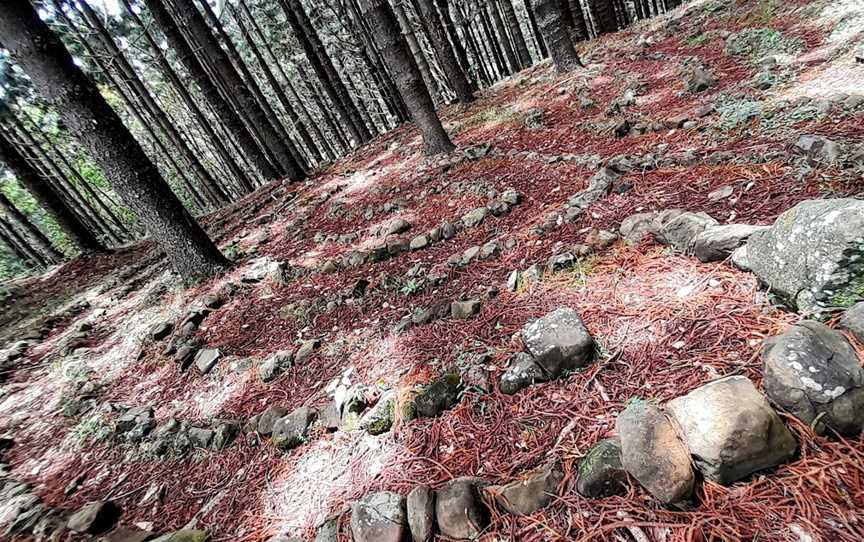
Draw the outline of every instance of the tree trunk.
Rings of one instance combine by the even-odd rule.
[[[534,0],[534,6],[535,12],[543,38],[550,51],[555,68],[558,73],[564,73],[582,65],[575,48],[569,30],[566,25],[563,0]]]
[[[581,0],[569,0],[569,11],[568,11],[570,22],[572,39],[576,42],[583,41],[589,39],[588,27],[581,3]]]
[[[487,0],[487,5],[495,31],[498,36],[498,40],[505,58],[510,67],[510,73],[514,73],[521,70],[522,66],[520,60],[517,56],[512,45],[505,26],[503,17],[497,0]]]
[[[451,86],[456,94],[457,101],[464,103],[474,101],[473,91],[471,85],[461,67],[448,41],[444,25],[437,12],[432,0],[418,0],[419,8],[423,17],[428,23],[429,35],[443,69]]]
[[[248,84],[242,78],[226,53],[222,48],[204,19],[190,0],[173,0],[177,10],[176,14],[180,22],[188,30],[194,44],[198,46],[201,57],[212,67],[231,95],[237,101],[245,117],[261,134],[262,146],[266,147],[276,160],[282,171],[290,180],[300,180],[305,178],[305,174],[296,159],[290,147],[271,122],[275,120],[270,118],[256,99]],[[147,0],[149,5],[159,0]]]
[[[471,59],[471,63],[474,67],[475,73],[475,79],[478,83],[478,87],[490,86],[494,79],[483,60],[483,53],[472,32],[469,21],[467,21],[460,5],[453,5],[454,23],[462,34],[466,45],[466,49]]]
[[[499,0],[506,23],[515,46],[521,68],[524,69],[532,65],[532,60],[528,50],[526,41],[525,40],[511,0]]]
[[[344,83],[339,76],[317,32],[313,26],[299,0],[279,0],[281,6],[295,35],[303,48],[307,58],[342,120],[355,145],[361,145],[369,141],[372,136],[362,119],[356,105],[352,100]]]
[[[36,171],[17,150],[4,133],[0,132],[0,159],[12,172],[19,181],[54,220],[67,236],[72,244],[83,252],[95,251],[102,252],[106,248],[78,218],[69,207],[58,195],[47,180]]]
[[[538,25],[534,9],[532,5],[532,0],[523,0],[531,28],[535,38],[541,58],[548,57],[549,53],[542,34]]]
[[[489,17],[485,0],[481,0],[477,7],[478,9],[478,17],[482,34],[485,38],[484,42],[490,51],[498,72],[501,78],[505,77],[511,73],[501,48],[500,43],[495,34]]]
[[[440,92],[437,83],[432,74],[428,61],[419,45],[413,25],[404,8],[401,1],[397,0],[392,10],[397,18],[398,24],[397,30],[401,29],[402,33],[420,74],[429,94],[435,103],[439,98]],[[374,29],[374,22],[370,21],[373,26]]]
[[[615,32],[618,28],[617,21],[615,15],[614,7],[611,0],[588,0],[596,27],[597,33],[600,34]]]
[[[40,268],[44,268],[51,263],[47,258],[34,249],[20,233],[9,223],[2,217],[0,217],[0,236],[20,259],[25,263],[29,263],[31,267]]]
[[[18,210],[10,200],[6,197],[4,193],[0,192],[0,206],[6,213],[12,223],[17,225],[31,237],[42,252],[51,262],[55,263],[63,260],[63,255],[53,246],[51,242],[22,212]]]
[[[141,217],[153,239],[164,249],[174,268],[184,280],[207,277],[226,269],[229,264],[203,230],[172,193],[169,187],[114,111],[100,94],[95,84],[76,67],[70,54],[59,39],[39,17],[28,0],[6,0],[0,4],[0,34],[10,55],[31,79],[47,102],[56,108],[65,126],[75,135],[112,182],[117,192],[129,208],[135,210]]]
[[[30,257],[18,244],[9,231],[12,227],[0,216],[0,245],[5,245],[15,258],[21,262],[27,268],[42,267],[38,265],[34,265],[34,263]]]
[[[467,75],[470,75],[471,69],[466,48],[460,40],[453,17],[450,10],[450,5],[448,0],[434,0],[436,5],[446,32],[455,55],[463,72]]]
[[[443,127],[435,111],[433,102],[423,81],[418,67],[399,28],[399,23],[386,0],[361,0],[362,15],[370,22],[373,37],[385,61],[392,70],[395,82],[413,119],[420,129],[424,140],[426,154],[435,154],[452,151],[455,147]]]
[[[258,173],[266,182],[280,177],[281,173],[269,160],[266,154],[256,142],[254,137],[237,113],[221,93],[198,58],[194,54],[192,46],[186,39],[167,10],[163,0],[143,0],[157,25],[162,30],[167,42],[199,88],[216,115]]]

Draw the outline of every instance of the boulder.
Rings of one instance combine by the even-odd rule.
[[[762,353],[764,364],[764,385],[767,393],[773,402],[807,424],[813,425],[817,433],[824,433],[829,429],[844,435],[858,434],[864,426],[864,371],[854,349],[842,334],[814,321],[804,321],[797,325],[792,326],[783,333],[765,340]]]
[[[665,222],[656,218],[653,224],[655,227],[660,224],[654,231],[655,238],[660,243],[674,246],[678,251],[691,253],[695,238],[706,229],[717,225],[717,221],[705,213],[683,212]]]
[[[395,391],[388,391],[381,395],[376,404],[365,414],[360,418],[359,427],[373,435],[378,435],[389,431],[394,421],[397,395]]]
[[[832,163],[837,163],[841,158],[841,150],[839,145],[835,142],[822,136],[814,135],[802,135],[795,141],[795,148],[802,152],[808,157],[821,162]]]
[[[411,535],[414,542],[432,542],[435,532],[435,493],[429,487],[420,485],[414,488],[409,492],[406,503],[407,513],[407,519]]]
[[[273,427],[272,440],[273,444],[278,448],[285,450],[291,449],[301,445],[305,442],[308,429],[316,418],[316,412],[307,406],[303,406],[298,408],[289,414],[277,420]]]
[[[196,367],[202,375],[209,373],[218,361],[221,355],[220,351],[217,349],[202,349],[195,354],[194,361]]]
[[[647,490],[657,499],[664,504],[671,504],[688,500],[693,493],[695,478],[691,465],[690,451],[682,440],[677,427],[660,408],[644,401],[634,401],[617,417],[616,428],[621,444],[621,461],[624,468]]]
[[[208,448],[213,440],[214,433],[211,429],[194,427],[189,429],[187,433],[190,441],[195,448]]]
[[[460,540],[473,539],[478,537],[489,521],[489,513],[481,499],[479,490],[483,482],[477,478],[461,477],[453,480],[442,489],[436,492],[435,501],[435,511],[439,530],[444,536]]]
[[[753,273],[778,296],[794,307],[806,312],[822,312],[829,309],[846,308],[864,299],[864,201],[849,198],[804,201],[780,215],[772,227],[755,233],[748,239],[746,253],[747,262]]]
[[[694,93],[702,92],[716,85],[717,81],[709,71],[702,67],[697,67],[689,71],[686,78],[685,83],[689,92]]]
[[[709,383],[669,402],[665,408],[679,423],[698,470],[708,479],[726,486],[755,472],[778,465],[791,458],[797,447],[796,442],[775,411],[770,407],[766,398],[758,392],[752,382],[744,376],[730,376]]]
[[[536,362],[551,377],[559,377],[563,372],[581,368],[588,364],[593,355],[594,341],[576,311],[570,308],[563,307],[527,324],[522,331],[522,337],[529,352],[533,355]]]
[[[560,464],[553,462],[526,474],[513,482],[500,486],[491,486],[485,489],[495,499],[496,503],[511,514],[523,516],[530,515],[549,505],[554,497],[558,495],[558,488],[564,477]]]
[[[272,434],[273,428],[276,422],[287,414],[288,410],[281,406],[275,405],[269,407],[259,415],[257,425],[257,432],[264,436],[269,436]]]
[[[96,501],[87,503],[70,516],[67,522],[67,528],[72,531],[79,533],[94,534],[99,534],[110,530],[120,516],[121,512],[120,508],[111,501]]]
[[[384,491],[367,495],[352,504],[351,523],[351,530],[354,542],[403,542],[408,532],[406,514],[405,498],[396,493]]]
[[[257,373],[262,382],[269,382],[277,378],[286,370],[291,367],[294,354],[293,350],[282,350],[272,354],[259,364],[257,368]]]
[[[462,385],[461,376],[457,373],[448,373],[417,390],[413,403],[416,414],[422,417],[436,417],[444,411],[450,409],[458,403]]]
[[[451,303],[451,317],[455,319],[467,319],[479,312],[481,308],[481,302],[477,298],[464,301],[455,301]]]
[[[166,534],[152,540],[152,542],[208,542],[210,539],[209,534],[205,531],[201,530],[183,529]]]
[[[411,224],[405,219],[397,218],[390,223],[385,231],[385,235],[390,235],[399,234],[403,233],[407,231],[411,228]]]
[[[639,213],[629,216],[622,221],[619,229],[619,233],[626,244],[631,246],[638,245],[645,237],[653,232],[652,223],[655,217],[654,213],[647,212],[645,213]]]
[[[465,227],[474,227],[478,225],[485,219],[489,212],[486,207],[480,207],[467,212],[462,218],[462,222]]]
[[[625,493],[627,488],[627,475],[621,463],[621,443],[616,437],[600,441],[591,448],[583,459],[579,462],[576,487],[578,493],[584,497],[597,499]]]
[[[725,260],[754,233],[767,229],[767,226],[757,226],[741,224],[710,226],[695,236],[692,243],[692,252],[701,262],[709,262]]]
[[[173,323],[169,322],[160,322],[153,325],[149,330],[149,334],[151,339],[155,341],[160,341],[164,339],[170,335],[174,328]]]
[[[549,380],[548,376],[542,368],[536,363],[531,355],[523,352],[516,354],[511,358],[509,368],[500,376],[499,388],[502,393],[509,394],[514,394],[524,388],[539,382],[545,382]]]
[[[100,542],[146,542],[151,540],[156,537],[156,534],[152,532],[144,530],[136,530],[123,527],[119,527],[110,533],[100,539]]]
[[[859,302],[845,311],[838,324],[838,327],[849,332],[860,342],[864,343],[864,302]]]

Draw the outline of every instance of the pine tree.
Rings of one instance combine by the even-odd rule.
[[[453,49],[448,41],[445,27],[438,13],[432,0],[418,0],[418,5],[424,19],[428,20],[429,35],[447,79],[454,91],[459,102],[466,103],[474,100],[473,91],[466,75],[460,66]]]
[[[569,28],[566,22],[564,0],[533,0],[534,8],[539,27],[546,45],[550,52],[557,73],[564,73],[582,65],[573,43]]]
[[[138,213],[153,239],[163,248],[177,273],[186,281],[210,276],[227,268],[229,264],[203,230],[171,191],[168,185],[114,111],[100,94],[97,87],[74,63],[71,55],[59,39],[40,18],[28,0],[4,0],[0,5],[0,38],[14,60],[30,77],[34,85],[49,104],[55,107],[65,125],[102,169],[128,207]]]

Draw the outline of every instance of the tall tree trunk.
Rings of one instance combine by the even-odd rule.
[[[446,32],[456,57],[462,70],[466,75],[470,75],[471,71],[471,65],[468,58],[466,47],[464,46],[456,29],[456,25],[450,9],[450,4],[448,0],[433,0],[436,5]]]
[[[238,114],[222,94],[207,72],[200,60],[195,55],[193,49],[167,10],[163,0],[143,0],[152,17],[165,36],[167,42],[194,81],[217,116],[260,176],[266,181],[280,178],[281,172],[270,161]]]
[[[10,55],[29,77],[42,96],[55,107],[65,125],[78,139],[104,171],[127,206],[140,215],[152,237],[165,251],[177,272],[186,280],[207,277],[226,269],[229,264],[202,229],[174,195],[155,167],[92,82],[76,67],[70,54],[59,39],[39,17],[28,0],[6,0],[0,4],[0,34]]]
[[[513,5],[511,0],[499,0],[504,17],[516,50],[521,68],[524,69],[532,65],[532,60]]]
[[[0,215],[0,236],[4,241],[22,261],[36,268],[44,268],[51,263],[47,258],[34,249],[22,235],[8,222]]]
[[[565,23],[564,5],[562,0],[534,0],[534,9],[544,40],[550,51],[556,71],[560,73],[564,73],[582,65],[577,53],[570,34],[569,29]]]
[[[600,34],[614,32],[618,29],[618,25],[615,15],[614,7],[611,0],[588,0],[588,5],[590,6],[594,21],[597,28],[597,33]]]
[[[20,153],[2,131],[0,131],[0,159],[13,173],[18,180],[54,220],[67,236],[72,244],[83,252],[94,251],[100,252],[105,250],[104,246],[78,218],[69,207],[58,195],[48,181],[35,170]]]
[[[584,41],[589,39],[588,27],[583,9],[582,8],[581,0],[569,0],[569,9],[565,15],[565,16],[569,16],[569,24],[571,28],[571,34],[572,38],[575,42]]]
[[[299,0],[279,0],[281,6],[295,35],[304,50],[307,58],[342,120],[355,145],[361,145],[369,141],[372,136],[365,124],[356,105],[352,100],[344,83],[341,79],[320,38]]]
[[[534,0],[523,0],[531,28],[535,38],[541,58],[546,58],[549,54],[549,52],[537,22],[533,5],[532,6]]]
[[[0,245],[5,245],[15,258],[21,262],[26,268],[43,267],[35,264],[29,256],[18,244],[13,236],[9,232],[11,227],[0,215]]]
[[[4,210],[12,223],[17,225],[31,237],[42,252],[49,260],[55,263],[63,260],[63,255],[54,247],[49,239],[20,211],[15,206],[5,195],[4,193],[0,192],[0,209]]]
[[[436,114],[433,101],[423,81],[418,67],[400,30],[400,26],[387,0],[361,0],[362,15],[370,22],[374,39],[385,61],[391,67],[395,81],[414,120],[422,132],[426,154],[436,154],[450,151],[455,148]]]
[[[504,56],[510,67],[510,73],[514,73],[521,70],[522,66],[520,60],[517,56],[512,45],[505,26],[500,7],[497,0],[487,0],[487,7],[496,33]]]
[[[420,46],[412,23],[405,9],[401,0],[397,0],[393,9],[399,26],[408,46],[409,51],[413,57],[416,65],[421,75],[421,79],[425,84],[429,94],[435,103],[440,97],[440,90],[432,74],[428,61],[423,52]]]
[[[491,85],[494,79],[483,60],[483,53],[471,30],[470,22],[466,19],[461,6],[456,3],[453,8],[454,23],[462,34],[466,45],[466,49],[471,58],[470,65],[473,65],[475,72],[475,80],[478,81],[478,87],[487,86]]]
[[[204,19],[190,0],[172,0],[177,8],[176,15],[181,24],[188,30],[192,40],[199,48],[200,55],[213,69],[241,108],[245,118],[261,133],[262,145],[268,149],[281,168],[282,172],[292,180],[299,180],[305,178],[305,174],[296,159],[289,144],[279,133],[272,123],[278,119],[271,119],[257,100],[249,86],[240,75],[228,55],[222,48]],[[159,0],[147,0],[149,5]]]
[[[437,12],[432,0],[417,0],[423,18],[428,22],[429,35],[441,65],[454,92],[458,101],[465,104],[474,100],[473,91],[469,82],[456,57],[447,37],[444,25]]]
[[[477,7],[478,11],[478,17],[482,31],[482,35],[485,36],[484,42],[490,51],[498,72],[502,78],[512,73],[501,49],[501,45],[494,32],[487,10],[488,5],[485,4],[485,0],[481,0]]]

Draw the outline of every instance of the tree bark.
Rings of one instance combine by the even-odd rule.
[[[455,55],[464,73],[470,76],[471,72],[471,67],[465,45],[464,46],[456,29],[456,25],[453,18],[448,0],[434,0],[436,5],[446,32],[453,49]]]
[[[424,82],[429,94],[435,103],[439,99],[440,93],[437,83],[432,74],[428,61],[419,45],[413,25],[405,10],[401,0],[397,0],[392,10],[397,18],[398,24],[404,37],[406,43]]]
[[[10,235],[9,230],[12,227],[0,216],[0,245],[5,245],[15,258],[21,262],[24,266],[29,268],[42,266],[35,265],[28,253],[21,249],[15,239]]]
[[[163,0],[143,0],[152,17],[165,36],[167,42],[200,90],[206,100],[246,157],[264,180],[268,181],[280,178],[281,172],[270,161],[240,117],[216,86],[201,62],[195,55],[192,48],[167,10]]]
[[[477,7],[478,11],[478,17],[480,24],[479,28],[482,30],[482,34],[485,38],[484,42],[490,51],[498,72],[502,78],[512,73],[501,49],[501,45],[494,32],[487,9],[488,5],[485,4],[485,0],[481,0]]]
[[[40,268],[46,268],[51,262],[47,258],[34,249],[20,233],[9,223],[2,217],[0,217],[0,236],[4,241],[23,262],[29,263],[31,267]]]
[[[600,34],[615,32],[618,28],[617,21],[615,15],[614,7],[611,0],[588,0],[596,27],[597,33]]]
[[[436,114],[433,101],[423,81],[418,67],[400,30],[399,24],[387,0],[361,0],[362,15],[370,22],[373,37],[386,63],[390,66],[396,83],[413,119],[420,129],[424,141],[426,154],[437,154],[451,151],[455,148]]]
[[[487,6],[496,35],[497,34],[503,55],[510,67],[510,73],[514,73],[521,70],[522,66],[520,60],[517,56],[512,45],[505,26],[503,17],[497,0],[487,0]]]
[[[584,41],[589,39],[588,24],[587,26],[585,15],[582,8],[581,0],[569,0],[569,10],[568,12],[571,29],[571,36],[575,42]]]
[[[543,38],[550,52],[557,73],[564,73],[582,66],[571,37],[570,30],[565,23],[564,5],[562,0],[534,0],[534,9]]]
[[[49,260],[55,263],[63,260],[63,256],[61,252],[54,247],[49,239],[6,197],[4,193],[0,192],[0,206],[6,213],[12,223],[16,224],[32,238],[35,243]]]
[[[211,276],[227,268],[229,263],[171,191],[164,179],[126,128],[116,113],[100,94],[95,84],[76,67],[70,54],[60,40],[39,17],[28,0],[6,0],[0,4],[0,34],[10,55],[29,76],[47,102],[56,108],[65,125],[78,139],[104,172],[128,207],[139,214],[152,237],[163,249],[181,277],[187,281]]]
[[[532,4],[532,0],[523,0],[531,28],[534,35],[541,58],[548,57],[549,53],[536,19],[535,12]]]
[[[12,172],[19,181],[54,220],[67,236],[72,244],[84,253],[92,251],[101,252],[105,250],[104,246],[78,218],[71,209],[58,195],[48,181],[37,172],[18,151],[7,137],[0,130],[0,159]]]
[[[532,65],[532,60],[513,5],[511,0],[499,0],[502,11],[508,28],[513,41],[521,68],[524,69]]]
[[[428,23],[429,35],[443,69],[451,86],[456,94],[458,102],[467,103],[474,100],[473,91],[465,73],[461,68],[447,37],[444,25],[437,12],[432,0],[418,0],[419,8],[423,17]]]

